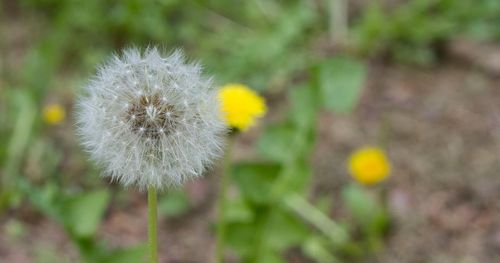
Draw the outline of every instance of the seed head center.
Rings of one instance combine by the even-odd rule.
[[[149,141],[149,140],[153,139],[157,140],[163,136],[171,134],[176,128],[178,124],[179,113],[174,106],[165,102],[160,95],[157,94],[153,95],[143,95],[138,99],[130,104],[125,116],[126,120],[130,125],[132,131]]]

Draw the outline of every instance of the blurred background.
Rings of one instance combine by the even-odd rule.
[[[75,135],[73,109],[75,97],[100,63],[123,47],[157,45],[167,50],[182,48],[190,59],[202,61],[207,74],[213,75],[217,84],[244,83],[265,97],[269,110],[258,126],[238,136],[233,153],[234,163],[228,215],[226,262],[500,262],[500,161],[500,1],[496,0],[196,0],[121,1],[79,0],[2,0],[0,8],[0,262],[38,263],[79,262],[141,262],[145,252],[147,204],[145,194],[133,189],[127,189],[99,177],[100,170],[87,160]],[[160,262],[212,262],[215,247],[214,230],[218,220],[216,210],[220,165],[216,165],[205,178],[160,195]],[[346,166],[350,153],[367,144],[384,149],[392,165],[391,175],[379,185],[362,186],[352,179]]]

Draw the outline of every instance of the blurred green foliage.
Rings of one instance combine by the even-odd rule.
[[[284,255],[292,248],[298,248],[304,255],[319,262],[339,262],[345,259],[354,258],[374,252],[380,247],[388,225],[388,216],[383,206],[364,190],[354,186],[346,188],[343,202],[356,221],[350,222],[329,217],[329,205],[323,206],[312,204],[307,200],[312,174],[309,160],[316,143],[316,131],[318,115],[323,109],[330,109],[343,114],[355,106],[366,74],[364,63],[346,56],[330,58],[310,66],[310,82],[288,89],[287,96],[289,107],[284,119],[267,127],[257,143],[257,150],[265,161],[237,163],[232,169],[232,178],[237,190],[237,195],[232,197],[225,219],[228,224],[228,243],[238,254],[243,262],[286,262]],[[332,89],[338,95],[331,101],[324,98],[332,98]],[[362,233],[360,238],[354,238],[354,233]]]
[[[57,101],[71,109],[73,96],[96,66],[111,53],[129,45],[161,45],[167,50],[183,47],[190,58],[200,58],[209,74],[214,74],[219,83],[242,82],[264,93],[286,97],[286,111],[282,119],[265,127],[255,146],[262,159],[257,162],[247,161],[235,164],[232,179],[237,192],[229,204],[225,217],[228,223],[228,242],[243,262],[285,262],[284,255],[294,247],[307,257],[318,262],[334,262],[366,255],[380,249],[389,223],[384,207],[372,194],[357,186],[346,186],[342,193],[342,202],[351,217],[331,219],[329,206],[310,202],[308,196],[313,173],[308,162],[316,143],[318,114],[324,110],[347,114],[354,109],[361,93],[367,69],[363,58],[388,54],[397,61],[425,64],[434,63],[439,57],[440,45],[456,37],[466,37],[487,41],[500,39],[500,2],[496,0],[411,0],[396,6],[386,6],[383,1],[373,1],[352,18],[348,52],[331,52],[323,43],[328,41],[329,1],[284,0],[280,1],[183,0],[125,1],[78,0],[70,1],[46,0],[23,0],[3,5],[1,20],[11,19],[30,31],[23,43],[28,46],[18,57],[6,56],[1,58],[0,73],[0,161],[1,168],[0,212],[20,207],[26,201],[39,212],[59,222],[79,249],[82,259],[91,262],[139,262],[144,252],[144,247],[116,250],[96,240],[96,232],[111,199],[108,190],[89,191],[103,186],[95,170],[85,165],[74,139],[68,139],[68,134],[72,134],[71,118],[61,127],[49,127],[42,122],[40,110],[47,101]],[[174,192],[160,201],[160,211],[166,216],[179,216],[187,211],[191,202],[184,193]],[[2,40],[0,47],[4,48],[13,41]],[[54,258],[50,253],[41,258]],[[10,50],[1,50],[1,54],[7,54]]]
[[[23,180],[20,186],[32,205],[40,212],[55,220],[60,224],[77,247],[83,262],[94,262],[98,263],[117,262],[140,262],[144,257],[146,250],[145,244],[125,249],[109,249],[107,245],[103,242],[97,239],[97,232],[110,200],[110,192],[107,190],[101,190],[89,191],[78,193],[67,193],[58,188],[55,184],[47,183],[42,187],[33,185]]]
[[[58,1],[22,0],[23,9],[43,23],[42,30],[37,36],[34,47],[28,55],[24,68],[26,73],[23,77],[28,84],[42,89],[53,84],[51,77],[56,72],[62,69],[80,69],[91,70],[103,56],[129,45],[147,46],[151,44],[163,46],[167,49],[184,48],[190,56],[200,58],[211,72],[217,72],[218,79],[224,82],[245,79],[248,84],[261,90],[272,84],[278,84],[286,80],[286,75],[293,71],[303,69],[308,58],[306,54],[310,34],[307,32],[313,30],[318,18],[307,1],[287,1],[283,4],[272,1],[239,1],[230,5],[225,1],[184,1],[180,0],[146,1],[133,0],[121,1]]]
[[[368,55],[384,53],[391,55],[395,60],[426,65],[435,62],[439,54],[439,45],[451,39],[459,37],[466,37],[481,40],[498,40],[500,36],[500,30],[494,26],[500,19],[500,2],[495,0],[412,0],[405,4],[398,5],[391,10],[382,5],[382,1],[373,1],[366,8],[360,18],[358,18],[353,28],[354,42],[361,53]]]
[[[159,213],[166,216],[171,217],[175,217],[180,216],[186,213],[189,209],[191,204],[189,198],[185,192],[180,190],[171,190],[164,194],[159,201],[158,206]]]
[[[366,67],[362,62],[351,59],[353,58],[337,57],[326,61],[319,67],[319,75],[318,80],[320,88],[319,92],[322,99],[320,103],[330,110],[334,110],[340,112],[350,112],[356,104],[358,98],[359,98],[363,85],[364,77],[366,73]]]

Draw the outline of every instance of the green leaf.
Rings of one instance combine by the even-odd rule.
[[[41,212],[48,216],[50,216],[57,220],[62,221],[62,217],[63,215],[60,211],[59,206],[57,202],[64,198],[62,194],[58,191],[59,189],[57,185],[53,182],[49,182],[41,186],[37,186],[32,184],[26,180],[20,180],[18,186],[21,191],[25,194],[33,206],[37,208]]]
[[[263,156],[275,161],[282,163],[288,163],[308,156],[315,142],[315,134],[313,129],[299,129],[290,123],[283,123],[268,127],[258,142],[258,150]]]
[[[346,57],[335,57],[324,62],[320,65],[319,72],[319,78],[320,96],[322,100],[322,105],[328,109],[338,112],[347,112],[351,111],[357,102],[361,92],[366,73],[366,66],[361,62],[352,58]]]
[[[285,262],[280,253],[277,251],[269,249],[267,249],[260,254],[259,255],[256,261],[256,262],[275,263],[285,263]]]
[[[184,191],[176,190],[168,192],[161,197],[158,208],[160,213],[167,216],[178,216],[184,213],[189,209],[190,205],[190,201],[188,197]]]
[[[375,198],[358,185],[353,184],[343,189],[342,194],[343,199],[347,207],[356,221],[360,224],[365,233],[374,237],[381,236],[388,226],[389,220],[388,215],[381,205],[377,202]]]
[[[385,48],[386,48],[385,43],[389,37],[390,30],[389,29],[392,21],[388,21],[387,17],[380,3],[374,1],[367,5],[357,24],[352,29],[357,48],[364,54],[373,54]]]
[[[284,199],[284,204],[290,209],[307,222],[323,233],[326,237],[330,239],[332,245],[338,247],[342,246],[351,239],[348,234],[346,226],[339,224],[334,220],[329,217],[323,213],[316,207],[310,203],[308,201],[298,194],[293,194]]]
[[[312,86],[301,86],[290,89],[288,94],[291,105],[290,111],[290,115],[293,122],[299,129],[314,129],[315,125],[316,117],[318,106],[318,97],[317,90]]]
[[[316,235],[312,236],[303,242],[302,249],[305,254],[306,255],[311,258],[316,262],[320,263],[324,263],[341,262],[333,255],[329,246],[329,240],[320,236]]]
[[[254,250],[253,243],[254,245],[257,239],[256,230],[256,224],[253,222],[245,222],[243,223],[231,223],[227,224],[226,229],[227,227],[226,236],[227,244],[238,253],[241,257],[251,257]]]
[[[368,223],[372,220],[377,209],[377,205],[373,197],[369,194],[363,189],[357,185],[351,184],[343,189],[342,194],[343,199],[347,207],[350,211],[355,220],[364,225]]]
[[[143,262],[145,259],[146,254],[147,250],[147,246],[145,245],[139,245],[133,247],[122,249],[117,249],[110,251],[102,261],[102,263],[130,263]]]
[[[303,160],[296,160],[298,161],[288,163],[282,170],[279,177],[273,187],[273,194],[276,196],[286,196],[292,193],[302,193],[308,189],[309,184],[312,173],[310,166],[307,161]]]
[[[248,163],[244,164],[239,164],[234,167],[233,176],[234,180],[245,197],[250,201],[254,203],[261,204],[267,203],[270,201],[272,185],[278,176],[281,169],[280,165],[273,163]]]
[[[82,194],[68,198],[63,204],[60,210],[64,224],[65,224],[71,234],[79,238],[87,238],[94,235],[98,227],[110,199],[110,194],[106,189]]]
[[[228,200],[227,207],[225,210],[224,218],[225,218],[227,222],[251,222],[254,218],[254,214],[251,207],[249,205],[240,195],[237,195],[237,196]]]
[[[267,227],[265,233],[265,243],[268,247],[273,249],[279,251],[286,249],[294,245],[298,245],[305,239],[309,232],[308,227],[297,217],[282,209],[276,207],[271,210],[267,224]]]
[[[294,156],[293,152],[297,151],[296,145],[293,144],[294,138],[296,133],[292,126],[284,124],[278,124],[280,125],[269,126],[264,132],[264,133],[259,140],[257,146],[260,153],[266,157],[274,161],[285,162],[290,159]]]
[[[327,214],[330,212],[333,202],[334,199],[333,194],[325,194],[323,195],[318,197],[314,204],[317,208],[320,211],[326,214]]]
[[[14,188],[15,183],[19,181],[19,177],[18,175],[21,164],[23,160],[25,151],[28,149],[34,129],[37,110],[33,100],[29,93],[19,91],[15,90],[9,98],[15,107],[17,107],[18,113],[14,122],[12,134],[7,142],[9,143],[1,148],[7,147],[6,158],[4,161],[4,166],[1,171],[2,173],[2,178],[0,176],[1,190],[6,189],[8,190]]]

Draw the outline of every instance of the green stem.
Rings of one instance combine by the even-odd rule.
[[[348,39],[348,1],[344,0],[330,0],[330,22],[331,20],[330,31],[331,37],[333,44],[340,45],[344,45]]]
[[[157,230],[157,192],[155,187],[151,186],[148,190],[148,238],[149,260],[150,263],[158,263],[158,259]]]
[[[235,135],[233,133],[229,138],[228,146],[223,162],[223,172],[220,181],[220,186],[218,202],[218,224],[216,236],[216,263],[223,263],[226,230],[226,226],[225,217],[227,206],[227,201],[226,197],[227,191],[229,184],[231,172],[231,160],[232,150],[235,139],[234,140]]]

